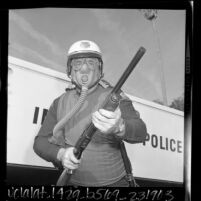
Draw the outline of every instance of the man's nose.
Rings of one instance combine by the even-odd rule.
[[[88,66],[86,62],[85,61],[80,70],[80,73],[89,73],[90,72],[90,68]]]

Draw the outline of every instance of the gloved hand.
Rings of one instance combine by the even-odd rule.
[[[92,121],[95,127],[99,129],[101,132],[106,134],[111,133],[116,133],[123,132],[125,128],[124,122],[121,116],[121,111],[118,106],[118,108],[113,112],[107,110],[101,109],[100,109],[92,114]]]
[[[74,170],[78,168],[81,161],[81,159],[78,160],[75,156],[73,152],[74,148],[75,147],[71,147],[64,149],[65,148],[61,148],[58,153],[57,156],[58,160],[60,160],[61,161],[64,168],[67,168],[71,170]]]

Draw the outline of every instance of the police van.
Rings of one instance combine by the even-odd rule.
[[[8,63],[9,69],[11,69],[11,73],[8,78],[9,85],[8,98],[7,136],[7,184],[38,185],[54,185],[61,174],[51,163],[40,158],[33,150],[33,142],[47,113],[49,107],[54,99],[62,94],[70,82],[67,77],[66,74],[13,57],[9,56]],[[140,112],[140,116],[146,124],[148,134],[147,139],[144,143],[134,144],[125,143],[129,158],[132,164],[133,172],[137,182],[141,186],[162,186],[179,187],[184,185],[184,158],[184,112],[171,108],[127,94],[133,102],[135,109]]]

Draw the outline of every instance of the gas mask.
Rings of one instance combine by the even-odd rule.
[[[71,64],[71,77],[72,83],[76,85],[79,88],[85,87],[89,89],[90,89],[96,85],[100,80],[102,77],[100,66],[100,62],[98,58],[86,58],[82,57],[84,58],[76,58],[72,59]]]

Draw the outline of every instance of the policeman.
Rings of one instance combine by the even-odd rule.
[[[120,139],[130,143],[143,142],[146,137],[146,126],[140,117],[138,112],[134,108],[129,98],[122,94],[122,98],[118,108],[113,112],[102,109],[98,109],[112,89],[108,82],[103,80],[103,67],[102,54],[98,45],[91,41],[87,40],[75,42],[69,49],[67,61],[67,74],[71,81],[71,85],[67,88],[66,92],[54,100],[34,142],[34,151],[41,157],[46,160],[51,162],[58,167],[62,166],[70,170],[76,170],[71,178],[71,183],[66,185],[91,186],[128,186],[128,182],[125,177],[126,173],[118,145]],[[83,153],[80,161],[75,157],[73,152],[75,143],[91,121],[97,129],[92,139]]]

